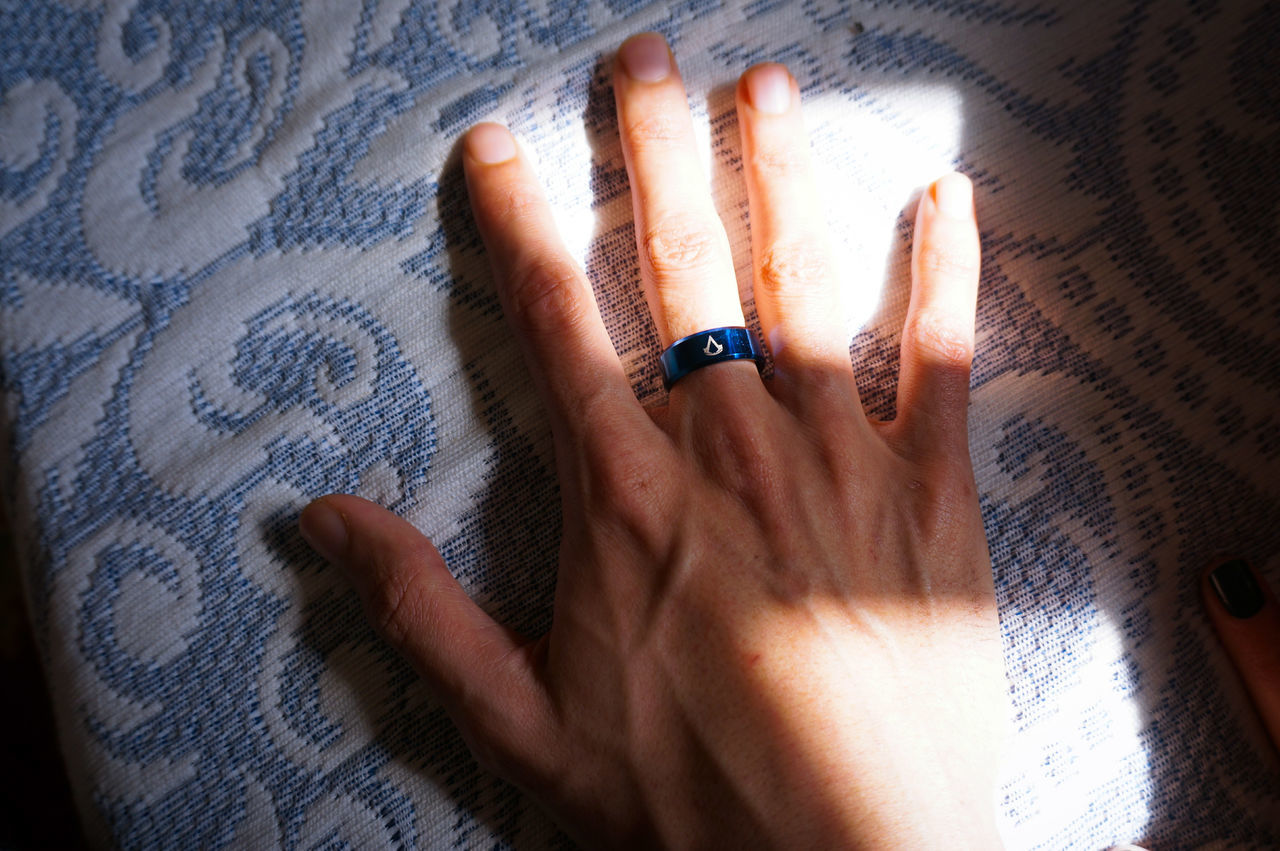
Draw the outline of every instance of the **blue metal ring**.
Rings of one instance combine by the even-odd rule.
[[[756,362],[757,370],[764,366],[764,356],[752,333],[746,327],[721,327],[706,330],[684,337],[676,341],[661,354],[660,363],[665,385],[668,389],[676,382],[693,370],[719,362],[750,358]]]

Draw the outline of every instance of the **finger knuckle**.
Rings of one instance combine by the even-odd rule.
[[[559,328],[577,321],[581,309],[579,291],[582,285],[577,271],[565,262],[546,261],[517,264],[508,284],[508,300],[516,322],[526,330],[535,332],[546,328]]]
[[[788,147],[777,145],[761,145],[752,155],[750,161],[751,167],[760,181],[767,184],[787,185],[807,179],[808,166],[804,158]]]
[[[546,203],[538,193],[529,189],[526,185],[516,182],[505,185],[498,190],[495,196],[494,208],[499,220],[516,221],[533,216],[541,216]]]
[[[601,529],[610,529],[637,552],[657,555],[663,550],[673,525],[673,512],[680,501],[680,491],[673,486],[669,465],[656,463],[652,454],[623,449],[616,450],[593,466],[585,492],[587,510],[601,525]]]
[[[659,513],[666,497],[667,490],[664,479],[651,459],[635,452],[617,451],[606,461],[600,465],[599,476],[593,487],[596,504],[614,515],[634,519],[649,517]]]
[[[715,478],[737,493],[756,494],[772,492],[780,480],[779,456],[774,434],[766,421],[761,418],[735,414],[720,417],[715,428],[702,429],[696,434],[697,452]]]
[[[951,317],[928,311],[922,311],[909,319],[905,331],[908,341],[915,351],[935,365],[967,370],[972,362],[974,345],[972,333],[965,324]]]
[[[952,280],[975,280],[979,273],[979,260],[975,253],[964,247],[937,242],[928,242],[921,246],[917,259],[917,273],[931,277]]]
[[[370,619],[378,632],[395,648],[402,649],[413,631],[428,626],[429,613],[424,609],[423,602],[426,598],[423,593],[421,573],[400,556],[391,556],[392,561],[379,567],[376,573],[386,578],[379,583],[367,603]]]
[[[974,515],[973,506],[977,500],[977,492],[971,475],[957,469],[953,465],[935,465],[937,469],[920,471],[919,477],[911,479],[909,484],[916,508],[915,517],[918,538],[922,541],[954,541],[968,536],[972,532]]]
[[[683,137],[683,129],[674,117],[666,112],[660,111],[637,118],[626,126],[627,137],[635,150],[655,146],[666,146],[680,141]]]
[[[714,262],[719,253],[719,242],[714,232],[706,223],[695,217],[679,214],[659,219],[644,230],[641,242],[645,260],[655,275],[661,276],[705,268]]]
[[[758,272],[758,284],[765,294],[776,296],[794,288],[800,291],[807,291],[811,285],[821,282],[828,278],[830,268],[825,247],[816,240],[804,239],[777,242],[767,247],[761,257]]]

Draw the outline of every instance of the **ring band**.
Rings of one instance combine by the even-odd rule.
[[[677,340],[662,353],[660,363],[665,385],[668,389],[691,371],[719,362],[750,358],[755,361],[758,370],[764,366],[764,356],[752,333],[746,327],[719,327],[698,332]]]

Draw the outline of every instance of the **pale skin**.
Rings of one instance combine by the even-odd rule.
[[[328,495],[304,509],[300,528],[312,546],[349,573],[377,630],[410,661],[451,716],[482,766],[525,790],[585,847],[996,847],[995,791],[1006,691],[991,569],[968,451],[966,417],[979,271],[979,242],[970,183],[961,174],[946,175],[922,191],[914,225],[911,302],[903,331],[897,419],[871,422],[861,408],[825,234],[795,82],[780,64],[762,64],[743,74],[736,96],[749,200],[755,303],[775,364],[767,382],[749,360],[718,364],[693,372],[673,386],[666,407],[645,410],[637,402],[600,317],[589,280],[561,244],[537,178],[504,127],[486,122],[468,131],[462,154],[470,200],[504,310],[551,420],[564,517],[552,627],[541,637],[524,637],[495,622],[466,595],[428,539],[399,517],[354,496]],[[644,293],[663,345],[705,328],[744,324],[728,241],[706,190],[682,81],[662,38],[644,33],[623,43],[614,73],[619,129],[630,181]]]

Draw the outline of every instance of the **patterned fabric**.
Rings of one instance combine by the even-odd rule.
[[[891,416],[915,196],[930,179],[955,166],[975,179],[985,254],[970,432],[1001,607],[1013,730],[1001,792],[1002,827],[1011,848],[1096,848],[1139,838],[1166,847],[1280,847],[1280,795],[1275,758],[1200,610],[1196,575],[1219,552],[1243,553],[1280,584],[1280,98],[1275,59],[1280,10],[1268,3],[955,0],[461,3],[356,0],[0,0],[0,386],[4,389],[5,495],[17,526],[27,595],[84,824],[99,841],[129,847],[562,847],[569,844],[521,794],[483,773],[407,667],[371,633],[345,580],[313,556],[294,531],[299,507],[326,491],[358,492],[395,509],[429,534],[485,609],[526,633],[548,626],[560,519],[546,422],[503,321],[466,199],[455,145],[463,129],[484,118],[507,122],[539,163],[567,240],[593,278],[609,329],[643,403],[662,403],[657,342],[638,287],[629,198],[607,77],[613,49],[627,34],[657,28],[673,42],[707,154],[708,178],[749,291],[748,226],[732,92],[736,76],[757,60],[784,61],[798,78],[849,297],[852,352],[869,410]]]

